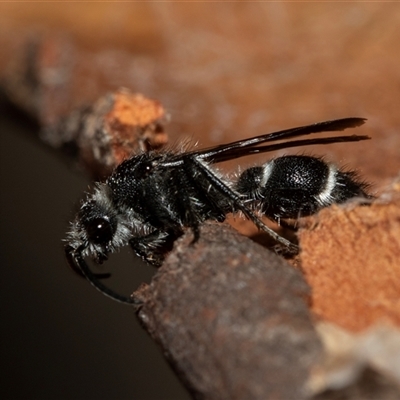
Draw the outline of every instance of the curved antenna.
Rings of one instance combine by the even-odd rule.
[[[66,256],[69,264],[72,269],[85,277],[95,288],[106,296],[116,301],[129,305],[137,305],[141,304],[141,302],[126,296],[120,295],[109,288],[99,281],[99,277],[105,277],[110,275],[108,274],[95,274],[92,272],[82,256],[82,246],[75,250],[72,246],[66,246],[65,249]]]

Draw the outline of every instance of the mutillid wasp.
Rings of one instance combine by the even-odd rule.
[[[119,295],[99,281],[108,274],[93,274],[87,264],[84,257],[89,257],[99,263],[107,260],[109,254],[121,247],[129,244],[138,255],[149,263],[160,265],[166,251],[174,240],[183,234],[185,228],[190,228],[194,234],[194,243],[199,236],[199,226],[206,220],[223,221],[228,213],[241,213],[288,251],[294,253],[298,252],[298,247],[264,224],[258,215],[264,215],[275,222],[310,215],[334,203],[342,203],[354,197],[370,198],[366,190],[367,185],[359,180],[354,172],[342,170],[320,158],[303,155],[291,155],[274,158],[261,165],[247,168],[233,180],[223,175],[212,165],[241,157],[294,147],[366,140],[368,136],[353,135],[295,140],[288,140],[304,135],[329,131],[338,131],[359,126],[366,121],[362,118],[344,118],[270,133],[205,149],[181,152],[159,151],[144,152],[123,161],[104,182],[95,184],[93,191],[87,195],[67,235],[66,254],[71,267],[85,277],[99,290],[113,299],[130,304],[136,304],[131,298]]]

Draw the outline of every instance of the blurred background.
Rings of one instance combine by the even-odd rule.
[[[400,39],[400,5],[393,3],[196,3],[58,3],[0,3],[0,189],[0,240],[2,341],[1,346],[1,397],[7,399],[189,399],[188,395],[170,370],[157,347],[140,327],[132,310],[101,295],[67,268],[63,252],[62,241],[75,207],[89,183],[88,177],[62,160],[57,153],[38,140],[39,127],[31,117],[39,117],[40,122],[51,123],[77,107],[92,103],[105,94],[123,87],[160,101],[172,117],[167,129],[172,145],[188,138],[205,146],[323,120],[352,116],[369,118],[367,124],[353,133],[370,135],[374,140],[357,144],[343,144],[303,149],[299,152],[323,155],[328,160],[359,169],[379,193],[398,173],[400,165],[399,105],[400,95],[399,43]],[[32,100],[37,94],[15,78],[27,59],[32,43],[44,51],[43,64],[57,66],[56,73],[44,76],[60,87],[57,93],[41,99],[40,107]],[[111,285],[129,294],[142,282],[149,282],[155,270],[137,262],[126,248],[105,264],[105,270],[115,272]],[[24,104],[19,113],[7,103],[14,96],[15,103]],[[232,164],[222,167],[232,171]]]

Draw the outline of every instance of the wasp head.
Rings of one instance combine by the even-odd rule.
[[[68,246],[71,250],[80,252],[83,257],[89,256],[99,264],[108,259],[108,253],[114,252],[117,248],[127,244],[132,235],[132,230],[129,223],[129,218],[116,207],[112,200],[110,190],[108,186],[104,184],[98,184],[93,193],[88,195],[87,199],[83,202],[79,211],[71,224],[71,228],[67,234],[67,240]]]

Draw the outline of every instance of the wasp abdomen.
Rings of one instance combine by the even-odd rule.
[[[285,156],[271,160],[263,165],[247,169],[240,176],[236,185],[236,190],[243,195],[249,201],[253,200],[258,203],[263,214],[275,220],[283,218],[297,218],[314,214],[320,209],[335,203],[342,203],[354,197],[368,197],[364,190],[365,185],[357,181],[355,172],[341,172],[335,165],[326,163],[320,158],[308,156]]]

